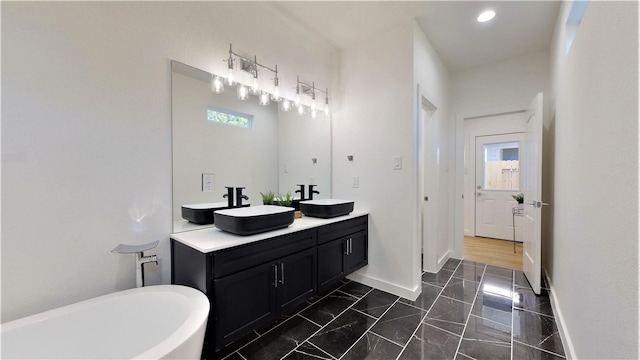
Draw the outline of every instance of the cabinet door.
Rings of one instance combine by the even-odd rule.
[[[368,264],[368,243],[367,232],[362,231],[348,236],[348,241],[349,245],[348,254],[345,258],[345,276],[364,266]]]
[[[345,276],[344,258],[346,253],[346,242],[344,238],[340,238],[323,244],[317,247],[318,275],[318,290],[319,292],[329,287],[337,282]]]
[[[231,342],[241,337],[255,328],[262,326],[274,320],[277,314],[275,281],[277,281],[276,264],[270,263],[251,268],[229,276],[214,280],[214,302],[211,306],[215,316],[216,351],[220,349]]]
[[[285,313],[303,303],[309,297],[315,295],[317,287],[317,259],[315,247],[283,258],[277,261],[279,281],[277,288],[279,310],[279,314]]]

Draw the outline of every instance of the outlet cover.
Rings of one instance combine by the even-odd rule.
[[[215,190],[214,184],[215,186],[214,177],[215,177],[213,173],[202,173],[202,192],[214,192]]]

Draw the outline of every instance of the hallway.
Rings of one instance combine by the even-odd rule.
[[[514,245],[512,241],[488,238],[464,236],[464,259],[517,270],[522,270],[523,243],[516,241],[514,254]]]

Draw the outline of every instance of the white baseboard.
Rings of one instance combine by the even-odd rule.
[[[361,283],[365,285],[370,286],[379,290],[385,291],[394,295],[402,297],[413,301],[420,295],[421,291],[421,286],[419,285],[413,289],[406,288],[383,280],[360,274],[359,272],[355,272],[346,277],[349,279]]]
[[[437,263],[438,268],[438,272],[439,271],[450,257],[453,252],[452,250],[449,250],[443,254],[438,260],[438,265]]]
[[[575,359],[575,350],[572,343],[570,336],[567,330],[558,299],[556,297],[556,292],[550,279],[547,272],[546,268],[543,268],[545,277],[550,290],[550,298],[551,304],[555,319],[556,324],[558,328],[560,336],[564,346],[565,355],[567,359]]]

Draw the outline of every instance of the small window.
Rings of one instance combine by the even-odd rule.
[[[512,191],[519,190],[519,142],[506,142],[502,143],[488,144],[484,145],[484,168],[482,169],[484,178],[483,187],[484,190],[508,190]]]
[[[566,55],[568,55],[574,39],[577,33],[580,24],[588,6],[590,0],[575,0],[572,4],[565,26],[565,45]]]
[[[519,153],[518,148],[505,148],[501,149],[501,160],[519,160]]]
[[[207,111],[207,120],[209,121],[231,125],[251,129],[253,126],[253,115],[243,113],[213,106],[208,106]]]

